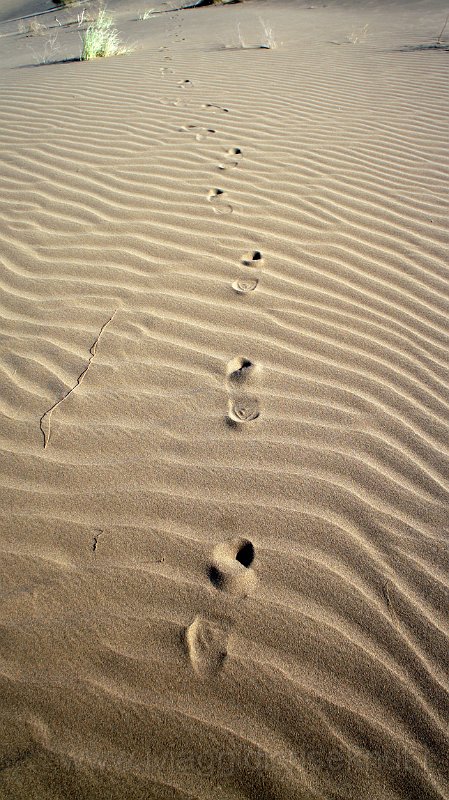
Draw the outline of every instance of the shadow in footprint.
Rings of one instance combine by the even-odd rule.
[[[249,568],[254,560],[255,554],[255,550],[253,545],[250,540],[243,540],[240,544],[238,550],[236,554],[236,560],[244,566],[244,567]]]
[[[188,89],[193,87],[193,83],[191,80],[187,79],[178,82],[178,86],[180,86],[180,88]]]
[[[243,597],[251,593],[257,585],[257,577],[252,566],[255,556],[255,549],[253,544],[249,539],[240,538],[217,545],[214,550],[208,572],[209,579],[216,589]]]
[[[260,266],[263,262],[263,257],[261,251],[252,251],[243,255],[240,262],[247,266]]]
[[[224,190],[217,188],[213,188],[208,193],[208,201],[212,204],[214,212],[217,214],[228,214],[232,213],[233,209],[230,204],[223,201]]]
[[[211,202],[219,198],[224,194],[224,190],[217,188],[215,188],[208,191],[208,198]]]
[[[201,677],[209,677],[218,673],[222,668],[227,655],[228,634],[226,630],[220,626],[205,619],[200,616],[196,616],[192,623],[185,629],[184,638],[187,653],[192,666],[196,673]]]
[[[225,113],[229,113],[229,109],[224,107],[222,107],[216,104],[208,103],[202,104],[202,108],[209,110],[211,113],[215,113],[219,111]]]
[[[218,169],[221,171],[228,171],[235,168],[239,166],[242,155],[242,152],[240,148],[230,148],[225,155],[225,159],[222,163],[218,164]]]
[[[237,357],[230,361],[227,366],[227,374],[229,381],[240,385],[249,382],[254,377],[258,370],[257,366],[250,359],[242,357]]]

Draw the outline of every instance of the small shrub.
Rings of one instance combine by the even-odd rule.
[[[33,54],[35,62],[38,65],[50,64],[56,62],[60,57],[60,47],[57,33],[49,33],[44,39],[43,49],[36,51],[32,48],[30,48]]]
[[[154,9],[147,9],[149,10],[142,11],[139,15],[139,20],[141,21],[145,21],[150,18],[153,14],[154,13]]]
[[[82,48],[80,60],[90,60],[101,57],[110,57],[116,55],[120,55],[130,51],[120,40],[118,30],[114,27],[113,18],[105,9],[101,9],[96,17],[86,30],[82,37]]]
[[[368,24],[357,30],[353,30],[346,38],[346,42],[354,44],[364,43],[366,41],[368,34]]]
[[[237,24],[237,36],[238,44],[236,45],[237,49],[276,49],[278,45],[271,27],[260,17],[259,18],[263,32],[263,34],[258,44],[250,44],[244,39],[240,23]],[[225,49],[235,49],[234,46],[225,46]]]
[[[35,17],[28,22],[23,21],[25,20],[20,20],[18,24],[18,28],[19,32],[28,36],[44,35],[47,31],[47,27],[39,22]]]
[[[277,49],[277,43],[274,36],[272,28],[260,17],[259,17],[264,33],[264,42],[259,46],[263,49]]]

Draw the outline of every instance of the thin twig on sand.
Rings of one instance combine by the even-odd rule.
[[[100,330],[98,335],[90,348],[90,356],[87,365],[78,377],[76,383],[68,390],[66,394],[55,403],[44,413],[40,419],[40,429],[44,438],[44,450],[48,445],[50,440],[51,430],[51,417],[52,413],[60,404],[64,402],[67,398],[82,382],[89,369],[96,352],[99,341],[105,329],[113,320],[118,310],[117,308],[112,315],[103,325]],[[44,420],[47,420],[47,431],[43,426]]]
[[[449,12],[448,12],[442,29],[437,39],[437,44],[440,45],[442,44],[442,37],[448,24],[449,20]]]

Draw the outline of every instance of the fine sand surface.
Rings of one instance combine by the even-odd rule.
[[[447,2],[259,1],[175,12],[159,1],[111,0],[120,32],[136,50],[120,57],[80,64],[77,27],[66,23],[78,11],[41,14],[48,33],[29,37],[10,19],[54,8],[50,0],[2,0],[0,16],[0,245],[2,301],[1,343],[0,800],[437,800],[448,799],[448,366],[449,52],[431,47],[448,11]],[[271,27],[279,47],[263,50],[260,17]],[[54,63],[36,66],[55,31]],[[149,6],[163,13],[141,22],[137,13]],[[249,46],[238,47],[238,28]]]

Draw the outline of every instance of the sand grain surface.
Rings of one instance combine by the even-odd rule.
[[[0,797],[10,800],[149,800],[253,800],[443,800],[449,796],[448,771],[448,252],[449,162],[448,53],[430,48],[446,14],[443,2],[330,2],[326,5],[272,0],[176,12],[153,0],[158,15],[139,22],[137,2],[111,2],[122,36],[137,47],[130,55],[87,63],[72,61],[79,52],[79,32],[67,23],[75,12],[45,14],[45,36],[27,37],[10,18],[52,8],[51,2],[8,3],[1,11],[0,115],[1,425]],[[273,31],[277,49],[256,48],[263,40],[260,16]],[[36,66],[55,31],[54,63]],[[238,25],[247,45],[238,47]]]

